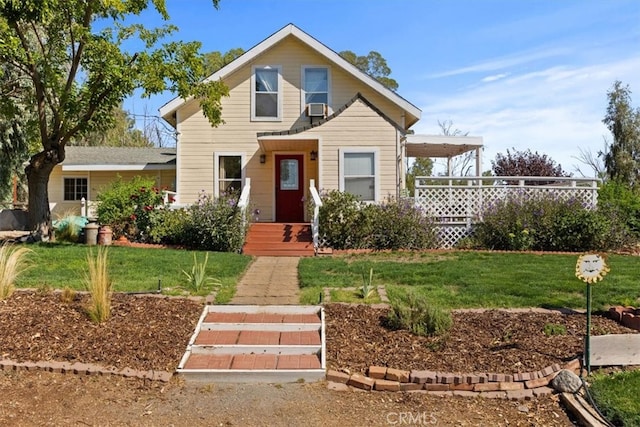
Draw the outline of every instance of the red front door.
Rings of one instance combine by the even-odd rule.
[[[303,176],[303,155],[297,155],[275,155],[276,171],[276,222],[304,222],[304,206],[303,199],[304,195]]]

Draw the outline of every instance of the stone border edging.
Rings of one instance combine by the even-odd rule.
[[[640,331],[640,309],[633,307],[614,306],[609,309],[609,317],[613,320],[631,329],[635,330]]]
[[[581,362],[579,358],[575,358],[564,365],[555,364],[538,371],[522,373],[506,374],[485,373],[479,374],[457,374],[423,370],[405,370],[375,366],[369,367],[367,376],[358,373],[350,374],[334,370],[328,370],[326,376],[330,388],[337,390],[349,390],[353,388],[366,391],[423,392],[435,395],[496,398],[512,400],[529,400],[533,398],[554,393],[554,389],[548,386],[551,381],[562,369],[567,369],[575,373],[579,373],[581,369]]]
[[[8,359],[0,359],[0,370],[11,371],[18,371],[22,370],[31,371],[45,371],[64,374],[91,375],[112,375],[121,376],[127,378],[136,378],[153,381],[158,381],[166,383],[170,381],[174,374],[173,372],[152,370],[142,371],[129,368],[118,369],[105,367],[98,365],[76,362],[72,363],[68,362],[47,361],[31,362],[19,362]]]

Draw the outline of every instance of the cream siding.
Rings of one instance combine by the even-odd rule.
[[[81,201],[64,201],[64,178],[88,178],[88,201],[93,202],[97,200],[98,194],[112,182],[120,177],[124,180],[130,180],[137,176],[154,180],[156,187],[166,189],[171,191],[175,189],[175,170],[140,171],[63,171],[61,165],[57,165],[53,170],[50,176],[48,187],[50,205],[53,219],[71,214],[80,215],[81,211]]]
[[[261,164],[259,159],[261,152],[257,136],[259,132],[276,132],[299,128],[311,123],[304,113],[301,97],[302,66],[326,66],[330,68],[331,113],[346,105],[358,92],[395,122],[401,125],[403,110],[294,37],[290,36],[227,77],[224,81],[230,89],[230,96],[222,100],[224,124],[214,129],[202,114],[196,101],[188,102],[177,110],[177,129],[179,133],[177,188],[180,203],[193,203],[202,189],[209,194],[214,194],[214,159],[216,153],[243,153],[243,175],[252,179],[251,208],[260,210],[259,221],[274,221],[275,181],[274,155],[282,152],[305,154],[305,193],[308,199],[308,179],[315,179],[321,189],[339,189],[339,148],[344,147],[376,147],[378,151],[379,199],[396,193],[396,129],[377,113],[359,100],[327,123],[300,134],[281,137],[288,143],[266,153],[266,164]],[[253,66],[281,66],[282,75],[280,95],[282,104],[282,121],[251,121],[251,75]],[[309,159],[311,148],[319,153],[317,162]],[[297,140],[300,148],[295,146]]]

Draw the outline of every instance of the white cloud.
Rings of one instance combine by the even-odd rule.
[[[509,73],[500,73],[502,74],[497,74],[485,77],[480,82],[487,83],[503,79],[504,78],[509,76],[511,74]]]
[[[530,149],[549,156],[562,165],[565,171],[573,172],[573,165],[580,165],[575,158],[581,149],[596,153],[603,148],[603,136],[608,135],[608,131],[602,122],[607,102],[606,94],[615,80],[620,80],[640,93],[640,76],[637,72],[640,67],[640,55],[614,61],[582,66],[557,65],[520,74],[513,74],[500,78],[484,79],[485,84],[467,85],[446,93],[423,95],[420,103],[423,111],[422,119],[416,126],[416,133],[438,134],[437,121],[451,120],[456,128],[484,138],[485,148],[483,159],[484,170],[490,169],[490,162],[498,152],[504,152],[512,147],[518,150]],[[592,173],[583,165],[583,170],[587,175]],[[638,98],[633,103],[638,106]]]

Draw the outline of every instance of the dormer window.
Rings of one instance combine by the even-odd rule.
[[[261,120],[270,121],[281,120],[281,105],[282,100],[281,91],[281,76],[280,67],[270,66],[263,67],[254,67],[254,71],[252,75],[252,120],[261,121]]]
[[[303,86],[303,106],[314,103],[319,103],[327,105],[330,103],[329,94],[330,80],[329,71],[327,67],[308,66],[303,68],[302,72]]]

